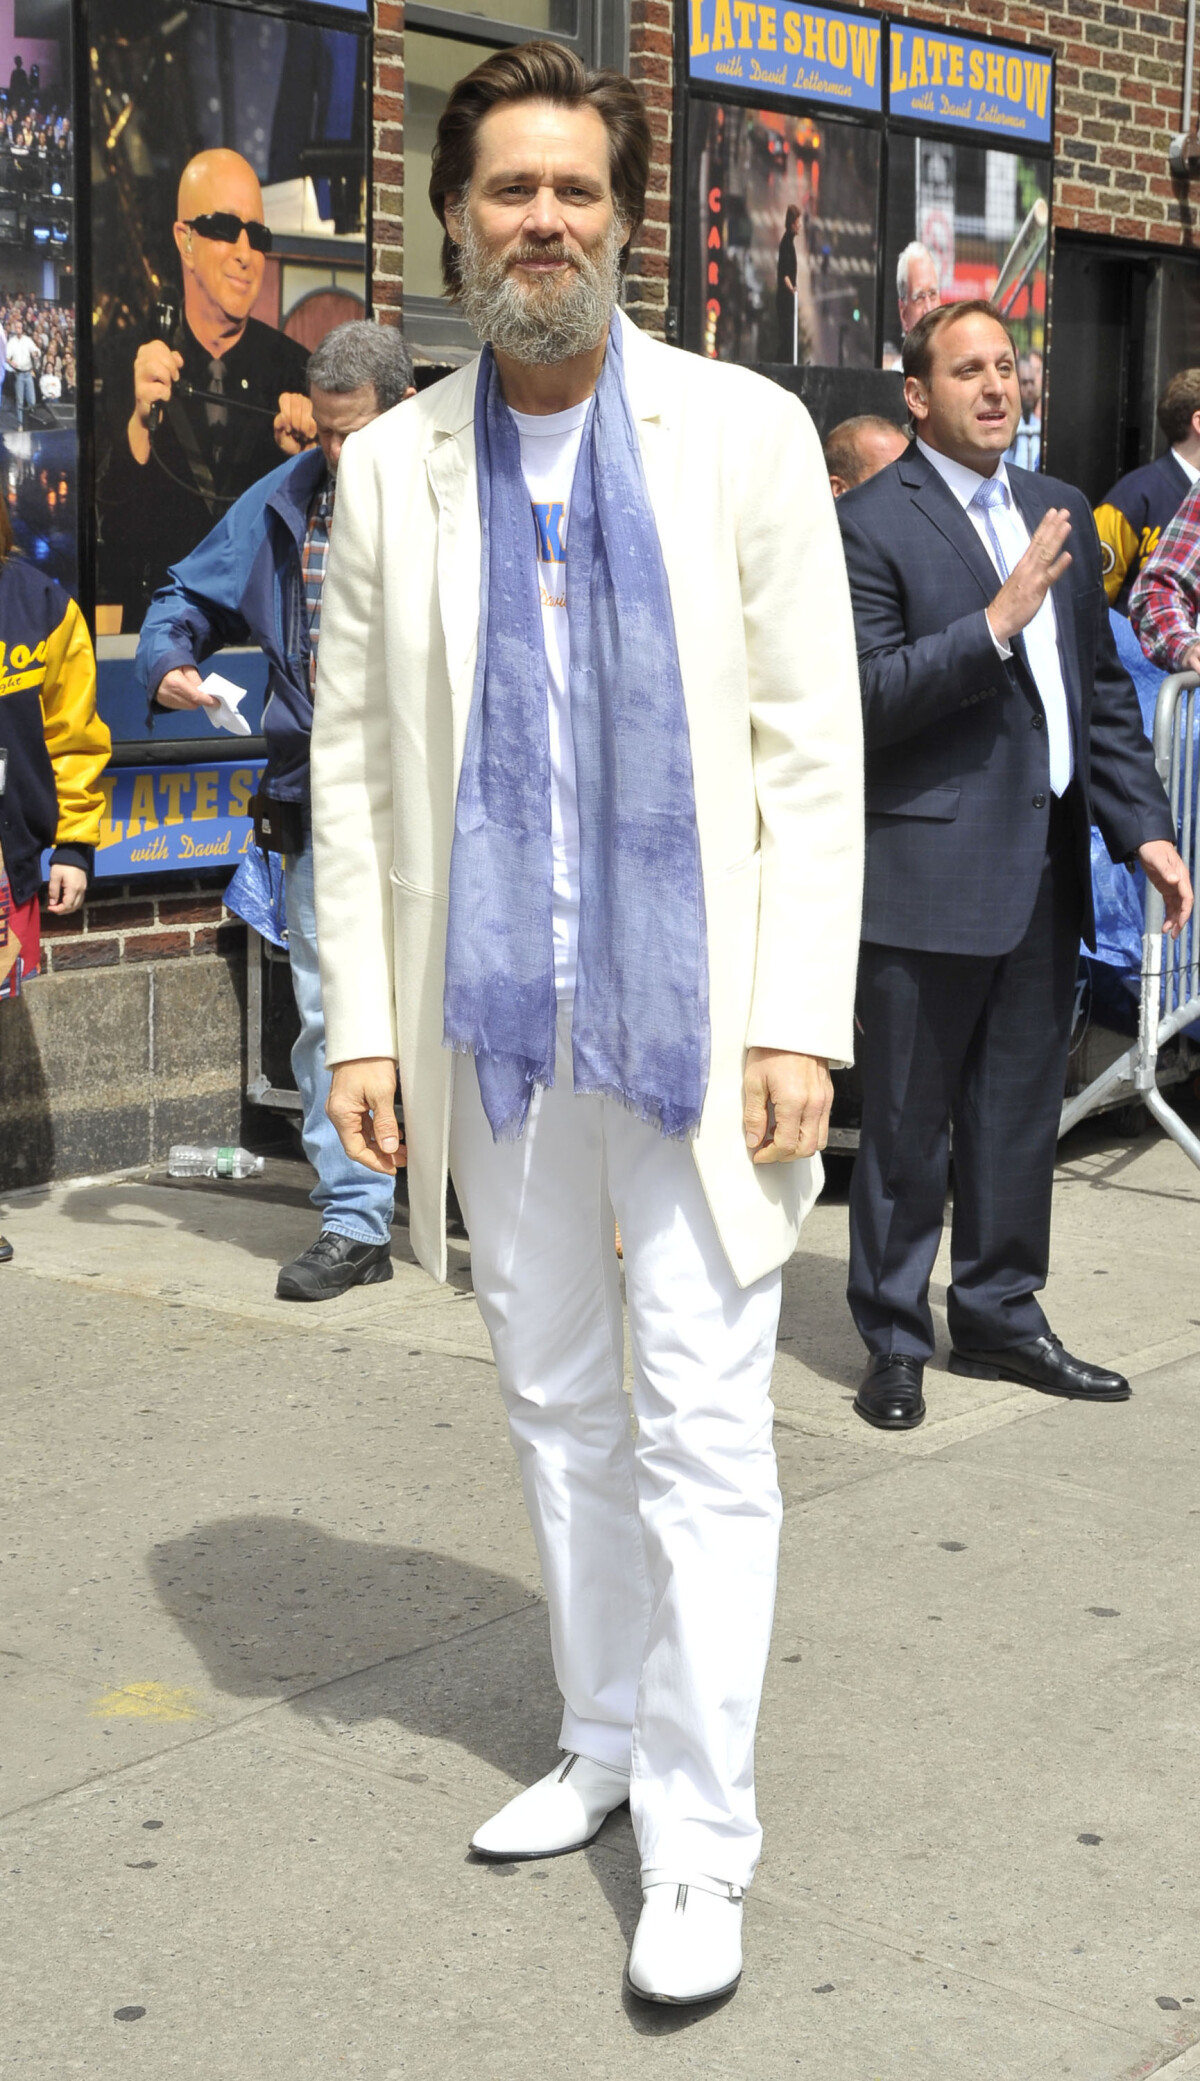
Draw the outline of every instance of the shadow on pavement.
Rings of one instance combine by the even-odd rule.
[[[267,1700],[286,1694],[290,1711],[348,1725],[388,1717],[421,1737],[453,1741],[522,1783],[550,1766],[554,1750],[527,1732],[530,1718],[556,1725],[557,1705],[542,1602],[511,1578],[432,1550],[341,1538],[300,1518],[248,1515],[203,1524],[152,1549],[148,1569],[162,1604],[199,1655],[215,1688],[237,1698]],[[510,1625],[488,1624],[503,1618],[522,1626],[519,1647]]]
[[[285,1693],[288,1710],[327,1729],[331,1721],[347,1731],[383,1720],[415,1737],[455,1745],[495,1768],[519,1786],[533,1782],[555,1764],[560,1701],[552,1670],[544,1603],[515,1579],[433,1550],[341,1538],[305,1520],[263,1514],[215,1520],[156,1546],[148,1556],[148,1570],[162,1605],[196,1651],[215,1689],[237,1698],[272,1700]],[[638,1858],[626,1808],[612,1815],[584,1856],[626,1942],[631,1942],[641,1904]],[[625,2008],[633,2028],[647,2036],[683,2029],[709,2012],[651,2007],[625,1992]],[[514,1866],[472,1861],[483,1882],[512,1873]]]

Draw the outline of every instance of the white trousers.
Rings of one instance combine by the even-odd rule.
[[[779,1272],[739,1290],[722,1251],[689,1146],[665,1139],[617,1105],[595,1097],[575,1098],[561,1018],[556,1086],[535,1096],[522,1140],[497,1146],[485,1118],[472,1058],[455,1064],[450,1166],[469,1230],[475,1294],[492,1343],[547,1592],[555,1673],[564,1700],[561,1747],[632,1771],[631,1808],[642,1866],[748,1884],[762,1847],[754,1796],[754,1737],[773,1614],[781,1507],[773,1445],[770,1388],[782,1286]],[[623,1384],[623,1332],[613,1214],[621,1226],[633,1360],[635,1440]]]

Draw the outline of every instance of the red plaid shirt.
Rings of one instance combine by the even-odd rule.
[[[1145,655],[1169,672],[1183,671],[1186,652],[1198,641],[1200,617],[1200,484],[1192,490],[1161,537],[1157,548],[1140,571],[1129,599],[1129,617]]]
[[[308,512],[306,534],[301,555],[303,598],[310,651],[309,669],[310,693],[315,689],[317,650],[320,630],[321,600],[326,571],[336,481],[328,473],[312,498]]]

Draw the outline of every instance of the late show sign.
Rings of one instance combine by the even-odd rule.
[[[727,86],[831,103],[844,108],[878,112],[882,109],[881,24],[878,19],[816,7],[756,4],[756,0],[690,0],[689,77]]]
[[[1051,59],[1049,55],[957,36],[918,24],[890,24],[889,109],[894,116],[986,133],[1002,141],[1052,142]]]
[[[888,109],[893,116],[933,125],[963,128],[1003,141],[1048,144],[1052,141],[1052,59],[1048,54],[968,38],[922,24],[889,23],[885,67],[882,22],[868,15],[800,5],[762,5],[756,0],[689,0],[689,75],[694,81],[867,112],[882,112],[886,71]]]
[[[252,762],[110,768],[100,779],[105,805],[94,870],[97,877],[126,876],[236,866],[253,838],[249,804],[263,769],[262,760]]]

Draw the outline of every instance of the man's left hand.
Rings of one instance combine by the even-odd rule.
[[[288,456],[295,456],[317,439],[317,429],[308,397],[299,393],[286,393],[279,397],[279,409],[274,422],[274,435],[277,446]]]
[[[1165,909],[1164,930],[1175,939],[1187,923],[1193,909],[1193,892],[1187,867],[1173,844],[1169,840],[1149,841],[1139,847],[1137,856],[1149,880],[1163,898]]]
[[[753,1047],[748,1051],[744,1079],[744,1127],[746,1143],[755,1164],[788,1162],[817,1153],[826,1146],[833,1088],[826,1059],[805,1054]]]
[[[87,873],[75,865],[51,863],[47,907],[55,915],[64,915],[75,912],[81,907],[87,887]]]

